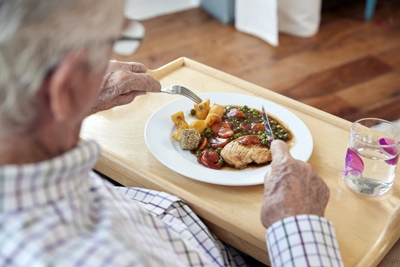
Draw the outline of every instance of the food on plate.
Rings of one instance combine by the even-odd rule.
[[[221,169],[222,165],[220,157],[218,153],[212,150],[203,150],[198,156],[198,162],[206,167],[213,169]]]
[[[213,104],[211,108],[210,109],[209,113],[214,113],[221,117],[225,114],[225,107],[222,106],[217,104]]]
[[[194,129],[195,129],[200,133],[201,133],[207,128],[207,124],[205,120],[196,120],[191,123],[190,122],[189,128]]]
[[[195,129],[182,129],[180,132],[178,140],[179,143],[181,148],[185,150],[190,150],[197,149],[198,146],[201,139],[200,133]]]
[[[182,110],[170,116],[177,128],[177,133],[173,134],[172,138],[178,141],[182,149],[188,149],[197,156],[197,162],[207,167],[213,169],[220,169],[224,166],[242,169],[250,165],[254,166],[267,164],[272,158],[269,148],[269,143],[265,131],[263,118],[261,112],[254,108],[250,108],[246,105],[242,106],[225,106],[214,104],[210,107],[210,99],[205,99],[199,104],[194,104],[194,109],[189,111],[189,116],[197,118],[189,124],[186,121]],[[269,114],[268,119],[275,138],[280,139],[287,142],[293,139],[289,129]]]
[[[206,125],[209,126],[213,125],[215,123],[221,122],[222,120],[221,116],[215,113],[211,113],[210,111],[205,119]]]
[[[171,116],[172,121],[173,121],[177,128],[177,132],[176,133],[172,135],[172,138],[177,141],[178,141],[180,134],[181,130],[184,129],[188,129],[189,127],[188,123],[186,122],[185,117],[183,111],[178,111],[180,112],[177,112],[172,115]]]
[[[210,108],[210,100],[208,99],[204,99],[201,103],[197,104],[196,102],[194,105],[195,115],[198,119],[203,120],[206,118],[209,112]]]
[[[238,169],[241,169],[245,167],[250,163],[255,162],[253,163],[261,164],[266,163],[272,160],[272,156],[269,148],[261,144],[260,138],[256,135],[245,135],[247,136],[242,136],[230,142],[222,149],[220,153],[221,157],[225,160],[225,162],[233,166]]]
[[[185,119],[185,117],[183,111],[179,111],[177,112],[172,115],[171,114],[171,118],[175,125],[178,127],[179,123],[183,122],[182,121],[186,122]]]

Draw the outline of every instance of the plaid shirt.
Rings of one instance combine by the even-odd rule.
[[[0,168],[0,266],[246,266],[241,256],[233,249],[217,239],[183,201],[176,197],[165,193],[137,188],[115,188],[91,171],[100,154],[100,149],[93,141],[81,142],[74,150],[48,161],[20,166],[5,166]],[[281,238],[278,234],[286,219],[273,225],[268,231],[268,245],[271,252],[271,262],[278,266],[287,261]],[[332,240],[336,243],[333,231]],[[272,240],[270,232],[274,233]],[[326,242],[321,244],[322,248]]]
[[[101,150],[93,141],[81,142],[76,148],[65,154],[48,161],[20,166],[5,166],[0,169],[0,266],[158,266],[245,266],[242,257],[221,242],[212,234],[184,202],[176,197],[160,192],[135,188],[116,188],[91,171],[99,156]]]
[[[303,267],[301,266],[335,267],[343,266],[341,256],[335,234],[334,228],[332,223],[326,219],[315,215],[298,215],[300,216],[289,217],[275,223],[267,230],[267,244],[270,256],[272,266]]]

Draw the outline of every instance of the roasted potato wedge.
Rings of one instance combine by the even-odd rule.
[[[178,141],[179,140],[179,136],[182,129],[183,128],[178,128],[176,133],[171,136],[175,141]]]
[[[183,111],[179,111],[171,115],[171,118],[175,125],[178,127],[178,126],[181,121],[185,121],[184,111],[183,113]]]
[[[195,112],[196,110],[195,116],[200,120],[204,120],[207,116],[209,112],[210,108],[210,100],[208,99],[204,99],[201,103],[197,104],[195,102],[194,106]]]
[[[209,115],[210,113],[214,113],[216,114],[222,118],[224,116],[225,112],[225,107],[221,106],[217,104],[213,104],[209,111]]]
[[[205,120],[196,120],[192,122],[189,126],[190,129],[195,129],[200,133],[201,133],[207,128],[207,124]]]
[[[205,120],[206,124],[208,127],[215,123],[220,122],[222,121],[222,117],[218,115],[215,113],[209,112],[209,113],[206,118]]]
[[[177,126],[177,129],[188,129],[189,127],[188,123],[184,120],[183,120],[179,122]]]
[[[171,116],[172,121],[173,121],[177,128],[177,132],[176,133],[172,135],[172,138],[177,141],[178,141],[179,135],[181,130],[184,129],[188,129],[189,127],[188,123],[185,120],[184,114],[183,111],[178,111],[180,112],[177,112],[172,115]]]

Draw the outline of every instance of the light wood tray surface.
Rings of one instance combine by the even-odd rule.
[[[331,193],[325,216],[334,223],[339,244],[345,266],[376,266],[400,237],[399,211],[400,201],[400,181],[397,173],[393,187],[387,194],[375,198],[354,193],[342,182],[341,175],[348,141],[350,122],[344,120],[273,92],[196,62],[187,58],[180,58],[154,71],[149,71],[155,78],[159,79],[163,87],[176,84],[188,87],[197,93],[224,92],[244,94],[266,99],[274,102],[290,110],[302,120],[310,130],[314,141],[314,149],[309,162],[329,186]],[[172,171],[160,163],[149,151],[144,141],[144,128],[149,117],[161,106],[182,96],[163,94],[149,94],[139,97],[131,104],[95,114],[87,118],[84,122],[81,134],[81,139],[95,139],[100,145],[103,152],[95,169],[126,186],[135,186],[165,191],[178,196],[187,202],[217,236],[246,253],[265,263],[269,263],[265,240],[266,231],[261,225],[259,216],[263,195],[263,185],[238,187],[223,186],[204,183],[187,178]]]

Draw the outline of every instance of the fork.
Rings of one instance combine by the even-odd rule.
[[[174,86],[170,86],[161,89],[161,92],[172,94],[179,94],[184,96],[190,99],[196,103],[198,104],[202,102],[202,99],[193,92],[187,88],[182,86],[176,85],[172,85]]]

